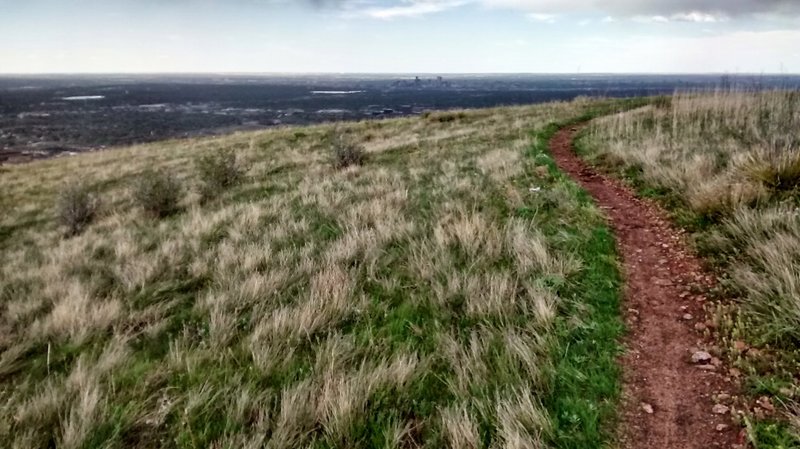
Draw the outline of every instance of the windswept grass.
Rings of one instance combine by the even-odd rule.
[[[583,102],[438,114],[422,118],[340,125],[338,129],[364,149],[363,165],[331,166],[332,127],[289,128],[210,139],[164,143],[12,167],[0,174],[5,213],[0,220],[0,440],[8,447],[240,448],[355,447],[506,448],[595,447],[606,437],[599,424],[610,417],[616,390],[616,339],[620,332],[614,245],[599,213],[572,183],[560,176],[543,150],[552,123],[565,122],[598,106]],[[63,240],[51,203],[58,191],[77,177],[92,181],[105,211],[78,236]],[[224,150],[248,161],[249,171],[217,192],[216,202],[204,201],[192,160]],[[143,215],[137,206],[137,180],[153,170],[170,175],[183,194],[170,202],[169,213]]]
[[[656,196],[666,202],[680,222],[694,232],[698,248],[722,269],[730,295],[739,299],[740,308],[733,318],[722,312],[720,322],[727,330],[725,345],[730,346],[738,367],[752,376],[750,381],[754,394],[771,394],[781,404],[789,404],[797,395],[798,372],[800,333],[800,135],[800,92],[775,91],[762,93],[720,92],[709,94],[679,94],[645,108],[600,119],[583,138],[581,146],[588,158],[628,178],[645,194]],[[785,426],[758,425],[753,430],[764,447],[786,447]],[[762,358],[757,350],[745,356],[731,346],[736,339],[745,339],[768,352]],[[792,414],[798,409],[788,405],[787,412]],[[800,440],[794,439],[793,447],[800,447]]]

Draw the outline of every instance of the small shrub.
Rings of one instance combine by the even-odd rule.
[[[356,165],[363,165],[366,158],[365,152],[362,147],[347,139],[340,135],[336,135],[333,139],[333,162],[335,167],[341,169]]]
[[[65,234],[69,237],[77,235],[83,232],[88,225],[93,221],[97,213],[99,202],[96,197],[92,195],[88,187],[82,184],[73,184],[66,187],[60,194],[57,202],[58,216],[60,224],[66,229]]]
[[[428,121],[438,123],[449,123],[458,121],[463,120],[467,118],[467,114],[462,111],[442,111],[428,114],[424,118],[428,119]]]
[[[172,174],[162,171],[147,171],[141,175],[134,186],[133,195],[135,201],[143,210],[148,215],[155,218],[162,218],[170,215],[174,213],[178,210],[178,206],[182,193],[182,187],[179,180]]]
[[[211,199],[215,197],[221,192],[240,183],[244,176],[244,170],[239,163],[236,153],[230,149],[225,149],[220,151],[202,156],[195,160],[195,166],[200,177],[200,195],[205,200]]]
[[[652,105],[657,109],[672,109],[672,101],[674,99],[670,96],[660,96],[653,99]]]

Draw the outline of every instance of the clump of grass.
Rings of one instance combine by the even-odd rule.
[[[155,218],[163,218],[173,214],[178,210],[183,191],[181,183],[175,175],[165,170],[149,170],[140,175],[133,188],[133,197],[138,206],[149,216]]]
[[[333,164],[335,168],[342,169],[354,166],[359,166],[363,165],[366,159],[366,154],[363,148],[352,140],[340,133],[336,133],[332,138]]]
[[[790,417],[790,422],[791,434],[796,440],[800,440],[800,403],[792,402],[790,409],[792,411],[792,415]]]
[[[741,182],[730,179],[726,176],[721,178],[714,178],[690,187],[686,193],[686,199],[691,209],[704,218],[714,222],[729,216],[739,208],[753,206],[770,195],[761,184],[745,180]]]
[[[65,230],[65,236],[71,237],[82,233],[87,226],[95,219],[99,206],[99,200],[91,193],[91,189],[86,185],[81,183],[74,183],[66,186],[63,191],[59,194],[57,202],[57,211],[59,223]]]
[[[215,198],[222,192],[236,185],[241,183],[245,175],[245,171],[238,159],[237,153],[232,148],[223,149],[198,157],[195,161],[195,166],[200,179],[200,194],[203,200],[209,200]]]
[[[761,339],[777,341],[791,339],[800,327],[800,285],[797,281],[800,277],[800,266],[797,262],[800,258],[800,216],[794,207],[783,205],[762,209],[739,209],[719,227],[721,240],[715,249],[723,250],[732,261],[731,278],[744,295],[748,309],[754,315],[750,318],[762,325]]]
[[[800,186],[800,151],[789,148],[774,148],[759,148],[742,156],[739,165],[740,170],[745,177],[761,184],[774,191],[791,191]]]

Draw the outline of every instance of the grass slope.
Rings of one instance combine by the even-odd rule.
[[[596,208],[575,185],[557,172],[545,149],[555,126],[620,104],[582,102],[433,114],[420,118],[350,124],[281,129],[209,139],[164,143],[2,168],[0,232],[0,439],[13,448],[201,447],[314,447],[591,448],[607,440],[618,388],[619,282],[612,238]],[[79,180],[102,201],[97,219],[76,237],[65,238],[55,221],[54,202],[60,190]],[[233,150],[249,165],[246,179],[207,202],[194,169],[198,156]],[[154,169],[174,175],[185,187],[178,211],[159,220],[135,207],[133,188]],[[331,144],[341,137],[365,148],[365,165],[338,170],[330,161]]]
[[[660,199],[672,212],[677,221],[692,232],[700,252],[719,268],[728,296],[739,300],[716,311],[716,323],[722,330],[720,349],[747,378],[748,391],[759,403],[749,410],[745,420],[753,441],[761,448],[800,448],[800,419],[796,402],[800,394],[800,353],[797,349],[800,338],[800,222],[797,211],[800,199],[800,92],[777,91],[764,93],[720,92],[713,94],[681,94],[655,102],[652,106],[598,120],[578,145],[586,157],[629,180],[642,194]],[[743,340],[755,346],[752,350]]]

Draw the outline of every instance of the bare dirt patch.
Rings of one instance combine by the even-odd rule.
[[[556,134],[550,144],[551,151],[559,166],[592,195],[606,214],[615,233],[625,276],[624,313],[629,331],[625,342],[626,352],[620,360],[624,370],[623,405],[619,435],[621,447],[632,449],[659,448],[681,449],[728,448],[744,444],[744,434],[732,420],[731,409],[719,398],[731,398],[738,387],[720,360],[700,352],[712,347],[714,343],[697,330],[706,325],[705,294],[715,283],[715,279],[686,245],[683,233],[672,225],[661,208],[649,201],[639,198],[619,181],[602,175],[586,165],[573,151],[573,141],[579,128],[567,128]]]

